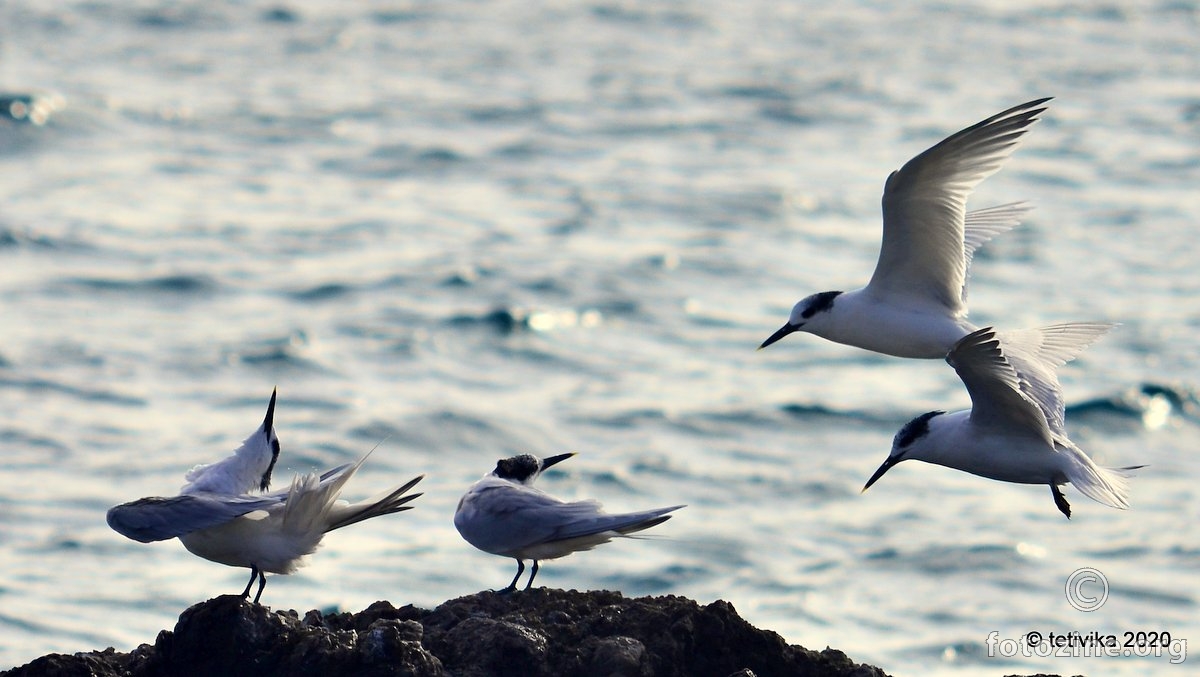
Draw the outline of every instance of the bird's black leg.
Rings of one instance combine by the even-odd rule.
[[[535,559],[532,566],[531,573],[530,577],[524,590],[528,590],[531,588],[533,581],[536,576],[538,572],[539,566],[539,562]]]
[[[525,566],[523,560],[517,558],[518,565],[518,569],[516,574],[513,579],[507,587],[496,592],[502,594],[506,594],[514,592],[516,589],[516,583],[525,570]],[[535,570],[536,568],[536,561],[535,563]]]
[[[1056,484],[1051,483],[1050,486],[1055,503],[1059,510],[1070,520],[1071,515],[1071,509],[1070,505],[1061,491]]]
[[[255,604],[258,604],[262,593],[265,587],[265,573],[262,569],[258,569],[258,575],[259,585],[254,601]]]
[[[241,595],[242,599],[248,599],[249,597],[250,590],[259,573],[258,567],[252,564],[251,571],[251,575],[246,587]]]

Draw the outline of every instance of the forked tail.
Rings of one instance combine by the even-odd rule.
[[[666,514],[686,506],[680,505],[639,512],[611,516],[615,523],[608,525],[610,530],[624,536],[645,530],[658,525],[670,519],[672,515]]]
[[[1086,496],[1100,503],[1119,509],[1127,509],[1129,505],[1129,495],[1128,478],[1132,476],[1132,471],[1146,466],[1140,465],[1117,468],[1109,468],[1098,466],[1077,447],[1059,449],[1059,451],[1070,454],[1072,461],[1067,480]]]
[[[330,531],[372,518],[412,509],[406,504],[421,496],[421,493],[409,494],[405,493],[423,479],[425,475],[421,475],[400,486],[392,489],[365,500],[350,505],[340,504],[335,505],[331,511],[329,525],[325,531]]]

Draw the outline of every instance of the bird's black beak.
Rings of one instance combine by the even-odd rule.
[[[276,401],[277,392],[277,388],[273,390],[263,425],[263,430],[268,433],[273,429],[273,418]]]
[[[757,350],[763,349],[792,333],[799,330],[800,326],[789,323],[783,326],[762,343]]]
[[[860,493],[866,491],[890,469],[904,459],[903,454],[889,456],[881,465],[866,483]]]
[[[569,459],[577,454],[574,452],[563,454],[545,458],[542,463],[542,471],[543,471],[560,462]]]

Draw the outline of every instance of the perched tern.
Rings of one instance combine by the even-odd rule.
[[[612,539],[650,528],[670,519],[668,513],[685,506],[680,505],[632,513],[606,514],[597,501],[564,502],[531,486],[535,479],[546,469],[576,454],[569,453],[541,459],[527,454],[500,460],[494,470],[475,483],[460,500],[454,518],[455,526],[466,541],[482,551],[516,559],[518,570],[511,583],[500,592],[513,592],[525,568],[524,559],[534,560],[526,589],[530,588],[537,574],[540,560],[560,558],[577,551],[589,550]]]
[[[970,396],[973,408],[951,413],[932,411],[912,419],[896,434],[889,456],[867,482],[864,492],[897,463],[912,459],[933,463],[995,480],[1025,484],[1048,484],[1058,509],[1070,519],[1071,508],[1058,486],[1069,482],[1088,498],[1115,508],[1128,508],[1127,476],[1142,465],[1109,469],[1098,466],[1069,439],[1063,425],[1062,400],[1057,384],[1027,380],[1015,370],[1006,355],[1010,342],[1051,371],[1070,360],[1114,325],[1101,323],[1073,323],[999,334],[990,327],[977,330],[958,341],[945,359],[959,375]],[[1043,412],[1048,408],[1057,409],[1057,417],[1049,418]]]
[[[263,424],[230,456],[213,464],[195,466],[186,476],[187,482],[176,497],[147,497],[113,507],[106,513],[109,526],[128,538],[146,543],[178,537],[188,551],[213,562],[251,569],[251,577],[241,597],[247,598],[256,578],[259,585],[253,602],[258,603],[265,586],[265,573],[290,574],[305,563],[305,558],[317,549],[325,533],[370,518],[411,509],[407,504],[422,494],[406,494],[423,476],[354,505],[338,499],[340,492],[370,454],[352,464],[344,464],[322,474],[312,473],[296,476],[287,490],[266,493],[281,448],[272,423],[277,394],[273,392]]]
[[[1030,208],[1026,203],[1014,203],[966,213],[966,201],[977,184],[1000,169],[1050,99],[1042,98],[1009,109],[952,135],[913,158],[886,180],[882,201],[883,227],[881,249],[874,273],[866,286],[855,291],[828,291],[811,295],[796,303],[786,324],[759,345],[761,350],[794,332],[808,332],[832,341],[898,357],[931,359],[944,358],[957,341],[977,329],[966,320],[966,277],[975,249],[994,236],[1013,228]]]

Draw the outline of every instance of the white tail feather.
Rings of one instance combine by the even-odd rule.
[[[1132,476],[1132,471],[1143,466],[1133,466],[1122,468],[1107,468],[1096,465],[1079,447],[1073,445],[1057,449],[1061,453],[1066,453],[1071,462],[1067,472],[1067,479],[1076,489],[1089,498],[1103,504],[1119,509],[1127,509],[1129,505],[1129,491],[1128,478]]]

